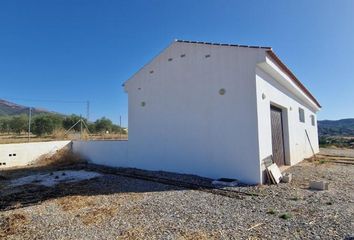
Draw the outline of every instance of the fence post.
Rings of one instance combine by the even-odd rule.
[[[32,112],[31,111],[31,107],[29,107],[29,114],[28,129],[28,142],[30,142],[30,138],[31,128],[31,118]]]

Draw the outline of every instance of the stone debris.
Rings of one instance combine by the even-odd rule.
[[[240,183],[238,180],[232,179],[226,179],[220,178],[222,179],[219,179],[212,181],[212,184],[216,186],[222,186],[235,187],[241,184]]]
[[[315,190],[328,190],[329,186],[329,183],[325,181],[311,181],[309,185],[309,188]]]
[[[292,174],[290,173],[284,173],[282,177],[281,182],[286,183],[290,183],[292,179]]]

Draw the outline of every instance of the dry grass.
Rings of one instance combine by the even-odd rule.
[[[138,201],[143,198],[138,194],[123,194],[115,200],[114,207],[102,207],[95,196],[70,196],[61,198],[55,201],[61,207],[63,211],[77,214],[77,215],[82,221],[86,225],[99,224],[110,219],[116,215],[119,209],[123,206],[126,201]],[[143,211],[141,207],[134,206],[134,207],[128,209],[121,213],[132,215],[141,214]]]
[[[165,228],[166,232],[173,232],[177,233],[177,235],[176,239],[181,240],[210,240],[223,239],[222,233],[218,231],[197,230],[193,230],[187,231],[179,229],[171,228]],[[141,239],[146,236],[153,235],[154,233],[149,229],[144,226],[139,225],[129,229],[125,230],[119,235],[117,239],[128,239],[130,240]]]
[[[58,130],[54,131],[52,135],[45,136],[41,136],[31,135],[30,138],[30,142],[44,142],[48,141],[69,140],[80,140],[80,133],[69,133],[65,136],[65,130]],[[83,130],[81,137],[82,140],[128,140],[128,134],[111,133],[107,134],[104,133],[100,134],[90,134]],[[21,143],[28,143],[28,134],[9,134],[0,134],[0,144]]]
[[[126,140],[128,139],[128,135],[126,134],[113,133],[109,133],[109,134],[104,133],[102,134],[90,134],[89,139],[92,140]]]
[[[64,197],[57,200],[57,204],[61,206],[61,208],[65,211],[74,211],[95,206],[95,199],[94,201],[93,197],[83,196],[67,196],[69,197]]]
[[[122,194],[120,198],[118,199],[117,206],[123,206],[126,201],[133,202],[137,203],[143,199],[143,197],[141,194],[137,193],[130,193],[128,194]],[[124,214],[133,215],[138,215],[143,214],[144,210],[142,205],[138,204],[136,205],[132,205],[131,207],[124,209],[122,209],[122,213]]]
[[[82,157],[77,154],[75,154],[71,151],[69,147],[65,147],[53,155],[44,155],[39,158],[30,165],[43,166],[51,166],[56,167],[70,165],[81,163],[85,163],[85,162],[82,158]]]
[[[64,211],[70,211],[81,210],[85,208],[92,208],[96,206],[98,202],[97,201],[94,196],[68,196],[58,199],[57,200],[57,204],[61,206]],[[116,206],[120,206],[124,204],[124,202],[128,201],[133,202],[137,202],[143,198],[141,194],[135,193],[131,193],[127,194],[122,194],[115,200],[115,204]],[[129,213],[136,213],[138,212],[137,208],[131,208],[133,209],[129,209]]]
[[[0,137],[0,144],[20,143],[24,143],[28,142],[28,135],[26,134],[22,134],[18,135],[14,134],[1,134]],[[42,142],[49,141],[52,140],[45,137],[36,137],[35,135],[31,135],[30,141],[33,142]]]
[[[58,140],[59,139],[68,139],[68,136],[64,134],[67,132],[63,129],[55,129],[52,135],[53,138]]]
[[[77,215],[85,225],[98,224],[111,218],[115,216],[118,210],[117,207],[113,208],[113,207],[108,208],[104,207],[99,207],[94,197],[86,196],[71,196],[65,197],[57,200],[57,203],[64,211],[74,213],[72,212],[77,212]]]
[[[221,233],[217,232],[211,232],[199,230],[195,231],[185,232],[182,232],[180,237],[178,238],[181,240],[209,240],[218,239],[222,239],[222,237]]]
[[[123,212],[123,213],[131,215],[136,215],[143,214],[144,210],[143,207],[138,205],[139,206],[135,206],[128,209]]]
[[[141,227],[134,227],[129,229],[122,232],[117,239],[128,240],[138,240],[142,239],[142,236],[147,236],[147,230],[143,227],[139,226]]]
[[[86,225],[94,224],[98,224],[115,216],[116,215],[118,210],[115,208],[96,208],[98,209],[93,209],[86,213],[82,215],[80,215],[82,222]]]
[[[30,222],[29,221],[26,216],[22,213],[15,213],[5,217],[1,216],[0,217],[0,238],[16,234],[24,230],[25,230],[26,226],[26,223]]]

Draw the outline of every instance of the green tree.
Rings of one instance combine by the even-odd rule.
[[[47,115],[49,119],[51,119],[52,122],[54,126],[54,129],[58,129],[63,127],[63,122],[64,118],[62,116],[55,114],[50,114],[48,115]]]
[[[110,131],[111,133],[113,125],[113,124],[111,120],[107,118],[103,117],[100,119],[96,120],[94,124],[95,124],[95,131],[98,132],[103,132]]]
[[[26,131],[28,128],[28,117],[25,115],[19,115],[21,116],[16,116],[12,117],[9,123],[9,128],[10,126],[11,131],[20,134],[22,131]]]
[[[112,132],[115,133],[120,133],[125,134],[125,130],[123,129],[118,125],[113,124],[112,127]]]
[[[62,123],[62,124],[64,128],[64,129],[68,130],[69,129],[81,119],[81,117],[77,115],[74,115],[73,113],[73,115],[65,117]],[[80,131],[80,124],[77,124],[74,128],[75,131]],[[86,119],[82,118],[85,122],[86,123],[87,123]]]
[[[95,125],[94,123],[89,123],[91,122],[87,123],[88,129],[90,133],[95,133],[96,132]]]
[[[47,134],[51,134],[54,130],[56,126],[55,127],[55,122],[51,116],[45,115],[38,115],[33,121],[32,127],[32,131],[34,134],[42,136],[42,135]]]
[[[10,120],[11,118],[7,116],[4,116],[0,118],[0,132],[5,133],[9,133],[10,129]]]

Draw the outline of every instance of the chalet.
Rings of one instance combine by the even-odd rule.
[[[124,87],[128,95],[128,112],[129,138],[128,142],[112,143],[74,143],[74,148],[100,164],[193,174],[214,178],[233,178],[249,184],[264,183],[265,164],[272,160],[280,167],[295,164],[319,151],[316,113],[321,109],[320,104],[310,92],[278,57],[270,47],[265,47],[176,40],[125,82]]]

